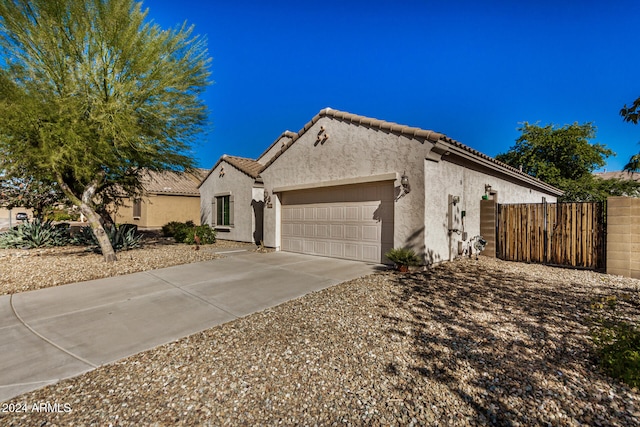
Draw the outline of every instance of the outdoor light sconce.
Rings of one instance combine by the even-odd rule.
[[[409,179],[405,172],[404,171],[401,177],[400,183],[402,188],[402,192],[404,196],[405,195],[408,194],[411,190],[410,184],[409,183]]]
[[[452,200],[452,204],[455,206],[456,205],[460,202],[460,196],[453,196],[451,200]]]
[[[486,194],[490,194],[492,187],[490,184],[485,184],[485,192]]]
[[[265,189],[264,192],[264,202],[268,204],[269,203],[271,202],[271,199],[269,191]]]

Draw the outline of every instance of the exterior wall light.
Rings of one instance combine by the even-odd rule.
[[[401,177],[400,183],[402,187],[402,190],[404,194],[408,194],[411,190],[410,184],[409,183],[409,179],[405,172],[403,172],[403,174]]]
[[[492,188],[493,187],[489,184],[485,184],[485,193],[490,193]]]
[[[264,191],[264,202],[266,203],[270,203],[271,201],[271,199],[269,191],[266,188]]]

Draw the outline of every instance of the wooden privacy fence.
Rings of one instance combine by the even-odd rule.
[[[496,237],[497,257],[505,260],[540,263],[594,269],[604,269],[606,262],[606,227],[605,214],[606,210],[604,202],[589,202],[585,203],[550,203],[528,204],[508,204],[498,205]]]

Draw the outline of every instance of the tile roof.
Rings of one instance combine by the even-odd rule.
[[[222,159],[223,159],[238,169],[242,172],[248,175],[253,178],[257,178],[259,174],[263,169],[264,165],[252,159],[239,157],[235,156],[223,155]]]
[[[206,169],[196,169],[190,172],[182,173],[167,171],[159,172],[149,171],[142,176],[143,187],[147,193],[156,194],[187,195],[199,196],[199,192],[198,187],[201,181],[208,172]]]
[[[323,117],[328,117],[360,126],[364,126],[393,133],[414,139],[428,141],[432,143],[444,143],[446,148],[456,149],[457,153],[465,153],[471,158],[509,172],[520,177],[524,180],[545,188],[560,195],[562,191],[513,167],[508,165],[437,132],[358,115],[329,108],[325,108],[315,116],[297,133],[286,131],[260,156],[264,156],[278,141],[285,137],[292,139],[287,144],[283,144],[282,148],[274,154],[272,158],[261,164],[255,160],[225,155],[213,166],[202,182],[208,177],[221,161],[225,160],[249,176],[257,178],[262,171],[268,167]]]
[[[613,171],[611,172],[604,172],[594,173],[595,176],[604,179],[611,179],[613,178],[625,180],[631,180],[640,181],[640,173],[629,172],[623,171]]]

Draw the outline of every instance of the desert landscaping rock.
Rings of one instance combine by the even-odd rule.
[[[589,323],[595,301],[616,294],[621,301],[617,309],[629,319],[638,322],[640,281],[589,272],[484,259],[454,261],[407,274],[383,272],[353,280],[168,344],[13,399],[12,403],[68,405],[70,412],[0,412],[1,425],[80,425],[85,426],[190,425],[457,425],[567,425],[640,426],[639,393],[605,375],[597,368],[590,338]]]
[[[210,260],[221,257],[212,250],[225,248],[234,249],[245,248],[249,250],[255,250],[257,245],[219,240],[214,245],[203,245],[197,251],[193,245],[173,244],[161,239],[155,239],[146,243],[143,248],[117,253],[118,261],[114,263],[105,263],[101,255],[83,247],[44,248],[27,250],[22,249],[0,249],[0,295],[21,292],[72,283],[162,268],[177,265]]]

